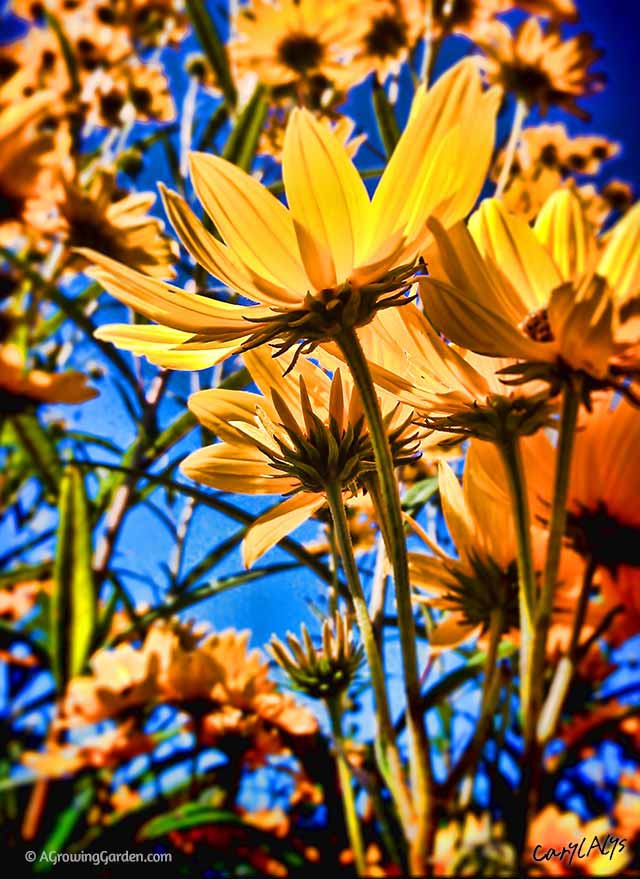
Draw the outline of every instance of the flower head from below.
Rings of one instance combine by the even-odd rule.
[[[271,640],[269,651],[274,660],[283,668],[294,687],[312,698],[330,701],[349,689],[364,659],[363,648],[354,644],[350,619],[336,612],[332,619],[325,619],[322,626],[322,648],[316,648],[305,625],[301,626],[301,640],[289,632],[286,638],[288,647],[274,635]]]
[[[369,477],[375,469],[373,452],[359,396],[350,379],[337,370],[331,378],[318,366],[302,358],[297,359],[294,371],[282,376],[280,360],[274,360],[265,349],[245,353],[245,361],[252,377],[265,396],[239,391],[215,390],[199,392],[190,398],[189,405],[196,417],[223,441],[194,452],[183,462],[181,469],[190,478],[218,489],[254,494],[285,494],[291,497],[258,518],[248,531],[243,544],[244,562],[249,566],[267,550],[324,505],[326,491],[330,487],[352,495],[367,489]],[[411,412],[384,394],[381,403],[392,449],[397,464],[412,460],[417,451],[420,433],[411,424]]]
[[[437,258],[430,262],[430,277],[419,281],[426,312],[437,328],[451,341],[480,354],[520,361],[502,370],[503,381],[545,380],[557,392],[563,383],[579,376],[587,402],[590,391],[612,386],[629,395],[633,391],[624,384],[624,376],[634,374],[638,353],[638,327],[632,316],[635,307],[640,269],[635,247],[640,227],[640,211],[634,208],[613,228],[602,250],[585,217],[583,204],[570,189],[556,191],[545,205],[533,230],[522,218],[510,214],[497,199],[485,200],[469,222],[469,232],[462,223],[447,233],[432,223],[438,242]]]
[[[420,309],[410,305],[405,308],[381,314],[361,332],[363,345],[367,354],[375,383],[414,409],[414,424],[433,432],[423,443],[426,454],[451,451],[454,444],[465,437],[473,436],[498,443],[512,436],[529,434],[548,424],[555,407],[549,396],[548,388],[541,383],[525,388],[510,388],[501,378],[497,371],[512,364],[510,360],[497,360],[449,345],[439,336]]]
[[[524,21],[513,35],[506,25],[495,24],[480,43],[487,56],[486,65],[489,82],[504,86],[505,91],[512,92],[530,108],[537,106],[544,115],[551,106],[557,106],[583,119],[589,119],[588,114],[578,106],[575,99],[601,91],[604,84],[604,75],[590,71],[590,66],[601,57],[601,52],[593,48],[591,35],[585,33],[563,40],[557,28],[549,28],[545,31],[537,18],[531,17]]]
[[[198,153],[191,154],[192,177],[198,195],[224,243],[209,233],[182,199],[174,193],[164,192],[166,212],[188,251],[207,272],[257,305],[231,304],[181,290],[148,278],[94,251],[81,252],[95,267],[91,273],[114,297],[162,326],[135,327],[135,345],[122,333],[118,343],[143,351],[146,341],[157,362],[161,362],[160,340],[173,367],[181,354],[192,356],[222,344],[239,348],[281,341],[285,347],[308,340],[315,344],[345,329],[367,324],[378,310],[401,302],[412,275],[422,270],[418,257],[432,237],[425,221],[435,215],[446,228],[467,213],[475,201],[485,178],[493,145],[498,93],[484,92],[475,64],[468,58],[444,74],[433,88],[418,90],[407,125],[371,199],[339,136],[305,110],[294,110],[288,123],[283,156],[283,173],[288,209],[257,180],[222,158]],[[174,333],[173,343],[162,336]]]

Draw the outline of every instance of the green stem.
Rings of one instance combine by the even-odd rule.
[[[530,701],[530,678],[528,671],[530,665],[533,634],[533,618],[535,603],[536,582],[532,551],[529,503],[518,436],[505,436],[498,445],[505,471],[511,499],[513,519],[516,533],[520,624],[521,633],[520,656],[521,703],[525,724]]]
[[[595,563],[590,558],[586,565],[579,597],[573,620],[569,646],[566,655],[561,658],[557,666],[550,689],[541,711],[537,727],[537,737],[540,744],[544,745],[549,741],[555,732],[567,693],[574,675],[580,652],[580,635],[585,618],[594,574],[596,569]]]
[[[357,876],[365,876],[367,871],[364,844],[356,806],[351,776],[345,752],[342,728],[342,710],[339,697],[327,701],[327,707],[331,723],[331,728],[336,752],[335,756],[337,767],[346,826],[349,842],[354,855]]]
[[[389,544],[388,551],[393,570],[403,666],[410,753],[410,763],[417,828],[410,841],[410,868],[414,874],[425,874],[434,840],[432,782],[430,755],[420,696],[420,682],[416,646],[416,635],[411,596],[404,525],[394,465],[386,428],[366,358],[354,328],[341,330],[336,340],[348,365],[355,385],[361,398],[376,463],[380,494],[377,512],[380,521],[385,523]]]
[[[527,114],[528,110],[527,104],[521,99],[517,99],[512,126],[508,141],[505,149],[504,162],[499,177],[494,195],[497,198],[501,197],[507,185],[514,160],[517,147],[521,136],[523,124]]]
[[[325,490],[332,519],[335,538],[340,555],[367,659],[374,697],[377,725],[376,752],[381,772],[390,789],[404,827],[410,826],[412,821],[412,808],[404,780],[400,756],[396,746],[381,658],[355,559],[341,490],[339,486],[331,485]]]

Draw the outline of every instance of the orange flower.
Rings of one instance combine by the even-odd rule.
[[[52,581],[28,580],[0,589],[0,617],[8,618],[13,622],[18,622],[33,609],[40,595],[51,591]]]
[[[31,370],[26,368],[24,358],[19,348],[11,344],[0,345],[0,394],[3,404],[3,408],[9,411],[21,411],[27,404],[42,403],[80,403],[92,399],[99,394],[96,390],[87,386],[87,379],[84,374],[74,371],[67,371],[60,373],[48,373],[37,369]]]
[[[640,468],[635,450],[640,442],[640,412],[626,400],[617,400],[610,394],[597,401],[593,414],[584,416],[575,437],[568,500],[568,535],[575,548],[586,557],[591,557],[598,566],[598,577],[607,610],[623,603],[625,611],[615,619],[608,636],[618,643],[640,630],[640,515],[637,499],[640,494]],[[522,441],[526,465],[536,473],[535,491],[532,498],[534,514],[539,520],[548,520],[552,488],[554,449],[544,433]]]
[[[537,106],[544,115],[551,106],[558,106],[583,119],[589,115],[576,104],[576,98],[600,91],[603,85],[603,75],[590,71],[590,67],[602,54],[593,48],[591,35],[584,33],[564,41],[556,29],[544,30],[537,18],[528,18],[513,35],[506,26],[494,26],[479,43],[486,54],[486,69],[489,82],[501,85],[508,91],[513,93],[529,107]]]
[[[22,762],[40,777],[57,778],[75,774],[84,769],[113,768],[135,757],[153,750],[154,744],[152,737],[134,730],[132,723],[126,723],[115,729],[88,739],[79,745],[54,745],[42,752],[25,752],[22,756]]]

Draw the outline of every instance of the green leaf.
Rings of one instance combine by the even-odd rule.
[[[391,156],[400,137],[400,132],[394,110],[393,106],[390,102],[384,89],[380,84],[376,82],[373,88],[373,102],[378,128],[387,157]]]
[[[207,824],[223,824],[241,827],[244,823],[240,817],[232,812],[196,803],[189,803],[170,812],[154,817],[143,825],[138,834],[139,840],[149,840],[164,836],[173,831],[184,830]]]
[[[228,120],[229,116],[228,109],[225,104],[220,104],[213,112],[206,125],[198,144],[198,151],[207,151],[213,144],[218,133],[222,127]]]
[[[56,496],[61,476],[61,465],[56,448],[47,432],[40,423],[36,415],[29,413],[20,413],[11,419],[14,433],[23,450],[27,453],[35,468],[50,494]]]
[[[80,469],[70,464],[63,475],[60,492],[58,526],[53,589],[51,600],[50,639],[52,667],[57,685],[61,691],[69,679],[82,671],[91,646],[97,613],[97,605],[93,575],[91,518],[83,478]]]
[[[223,154],[224,158],[246,171],[250,171],[255,156],[268,108],[264,85],[258,85],[249,101],[239,115],[227,141]]]
[[[55,823],[52,831],[39,853],[44,852],[54,854],[64,851],[66,843],[79,820],[84,816],[91,805],[94,797],[94,791],[92,787],[87,787],[76,796],[72,804],[60,813]],[[48,872],[54,865],[54,858],[39,858],[33,868],[35,873]]]
[[[219,35],[209,12],[203,0],[186,0],[186,8],[196,34],[209,63],[215,75],[219,86],[228,105],[234,107],[237,101],[237,92],[231,73],[226,47]]]
[[[428,502],[435,493],[438,487],[438,478],[435,476],[423,479],[411,486],[404,495],[402,501],[402,506],[403,510],[413,516]]]

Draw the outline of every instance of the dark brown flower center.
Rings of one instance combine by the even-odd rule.
[[[558,164],[558,153],[557,148],[554,144],[550,143],[543,147],[540,153],[540,161],[544,166],[553,167]]]
[[[551,342],[555,340],[549,319],[547,308],[542,308],[534,312],[531,312],[525,319],[519,328],[534,341],[543,342]]]
[[[302,33],[288,35],[279,45],[277,52],[278,60],[285,66],[299,74],[303,75],[317,67],[322,61],[324,54],[324,48],[317,38],[311,35]]]
[[[407,30],[405,22],[391,13],[375,18],[369,31],[365,37],[365,45],[368,54],[382,58],[393,57],[407,44]]]
[[[614,571],[621,565],[640,567],[640,528],[623,523],[609,513],[605,503],[601,502],[596,509],[583,509],[578,513],[570,513],[568,519],[567,532],[576,550],[583,555],[591,557],[596,563]]]

